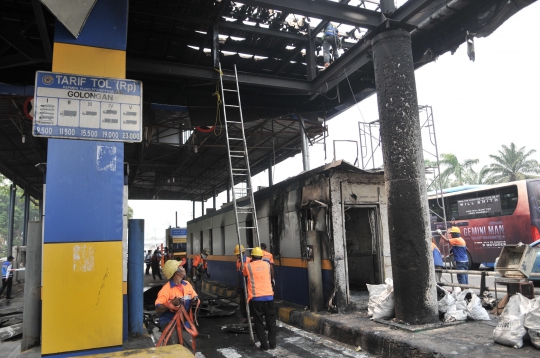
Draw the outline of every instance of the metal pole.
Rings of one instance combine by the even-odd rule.
[[[298,116],[300,123],[301,142],[302,146],[302,150],[303,170],[307,172],[310,168],[309,161],[309,151],[306,137],[306,133],[304,129],[304,120],[299,114]]]
[[[14,217],[15,213],[16,191],[16,185],[14,182],[10,187],[10,198],[8,222],[8,235],[6,257],[12,255],[12,251],[14,236]]]
[[[204,216],[205,215],[204,210],[204,200],[202,196],[201,197],[201,206],[202,214],[200,215]]]
[[[195,200],[193,200],[192,203],[193,208],[192,209],[192,215],[193,217],[191,218],[195,219]]]
[[[216,205],[216,189],[214,185],[213,190],[213,206],[214,210],[217,210]]]
[[[24,206],[23,227],[23,236],[22,245],[26,247],[28,232],[29,208],[30,206],[30,195],[27,187],[24,192]]]
[[[230,181],[228,178],[227,183],[227,203],[231,202],[230,201]]]
[[[23,313],[23,325],[22,330],[23,332],[21,344],[21,352],[25,351],[31,348],[40,346],[41,324],[41,286],[42,252],[42,221],[34,221],[28,223],[28,237],[26,251],[25,279],[23,301],[24,306]]]
[[[144,284],[144,219],[130,219],[128,222],[128,275],[127,279],[128,289],[128,331],[130,336],[136,337],[144,335],[143,318],[143,295],[142,295]]]
[[[385,168],[385,175],[388,198],[388,220],[393,278],[394,284],[396,319],[407,324],[425,324],[439,322],[438,315],[435,275],[431,250],[429,225],[423,154],[410,33],[399,29],[384,32],[374,37],[372,41],[373,58],[380,124],[380,132]]]
[[[273,184],[273,174],[272,157],[273,156],[269,155],[269,159],[268,174],[269,186],[272,186]]]

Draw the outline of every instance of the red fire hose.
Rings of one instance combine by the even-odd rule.
[[[189,314],[182,303],[178,306],[174,306],[170,301],[164,304],[169,310],[176,312],[173,318],[163,331],[161,336],[156,345],[156,347],[165,346],[168,342],[176,325],[179,343],[183,345],[182,327],[192,336],[192,348],[194,354],[196,349],[195,337],[199,334],[195,324],[196,320],[196,316],[194,319],[193,311],[189,309]],[[200,300],[197,300],[196,311],[199,310]],[[185,326],[186,321],[189,325],[189,328]]]

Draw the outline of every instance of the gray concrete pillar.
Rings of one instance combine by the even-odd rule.
[[[268,166],[268,173],[269,187],[273,185],[273,162],[272,157],[273,156],[269,155],[268,160],[269,161]]]
[[[10,187],[10,199],[8,217],[8,234],[6,252],[6,257],[12,255],[12,251],[14,236],[14,225],[15,217],[16,195],[16,185],[14,182]]]
[[[307,243],[308,270],[310,305],[311,312],[319,312],[324,310],[323,286],[322,267],[322,253],[319,232],[313,230],[309,230],[306,235]]]
[[[227,181],[227,203],[231,202],[230,201],[230,193],[231,189],[230,180],[229,178]]]
[[[438,315],[433,260],[429,244],[430,240],[429,222],[427,220],[427,202],[421,136],[410,34],[400,29],[381,33],[372,40],[372,47],[379,112],[380,128],[388,203],[388,219],[393,277],[394,285],[396,318],[408,324],[424,324],[438,321]]]
[[[29,214],[30,202],[30,195],[27,186],[24,190],[24,203],[23,224],[23,233],[22,246],[26,246],[27,241],[28,229]]]
[[[303,117],[298,116],[300,125],[300,129],[302,150],[303,170],[306,171],[310,171],[309,154],[309,149],[307,141],[307,134],[305,130],[305,126]]]
[[[42,221],[28,222],[28,233],[26,251],[26,256],[25,277],[23,302],[24,306],[23,313],[23,325],[22,329],[23,335],[21,343],[21,352],[22,352],[34,347],[40,346],[41,312],[41,286],[42,230]]]

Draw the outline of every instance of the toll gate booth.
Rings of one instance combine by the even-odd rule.
[[[356,301],[366,298],[366,284],[381,284],[387,276],[392,278],[387,215],[387,204],[383,171],[364,171],[343,161],[336,161],[327,165],[308,171],[279,183],[270,188],[263,188],[255,193],[260,240],[268,245],[270,252],[274,255],[276,284],[274,288],[276,298],[309,307],[314,311],[337,307],[340,311],[356,308]],[[210,250],[208,269],[212,278],[236,287],[237,279],[233,249],[237,245],[234,213],[230,204],[214,212],[209,213],[188,222],[188,257],[192,257],[204,248]],[[242,245],[252,248],[257,245],[248,229],[242,229]],[[253,219],[248,215],[243,214],[240,220],[248,228]]]

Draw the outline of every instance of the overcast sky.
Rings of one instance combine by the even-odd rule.
[[[538,150],[539,121],[540,87],[540,28],[536,22],[540,17],[540,3],[536,2],[515,15],[487,38],[475,38],[476,62],[469,61],[464,43],[453,56],[449,53],[416,71],[416,80],[419,105],[432,105],[439,153],[454,153],[461,162],[465,159],[480,159],[477,169],[492,162],[488,155],[496,154],[503,144],[508,146],[512,141],[519,147]],[[358,122],[370,122],[378,119],[377,100],[375,95],[348,110],[328,123],[330,136],[327,140],[327,159],[324,158],[323,146],[319,143],[310,148],[310,164],[313,169],[333,160],[332,140],[348,140],[359,141]],[[178,212],[178,226],[184,226],[192,217],[192,203],[184,201],[153,201],[130,200],[129,205],[134,211],[134,218],[145,219],[145,233],[146,241],[155,236],[163,241],[166,227],[175,225],[175,212]],[[302,156],[298,155],[274,167],[274,182],[278,182],[302,172]],[[337,143],[336,158],[355,162],[356,145],[352,144]],[[254,186],[268,186],[268,173],[264,172],[253,178]],[[226,199],[226,193],[218,195],[218,208]],[[201,216],[201,203],[196,202],[196,216]],[[212,207],[212,199],[205,203],[205,208]],[[534,159],[540,160],[540,152],[533,155]],[[336,94],[331,91],[327,95],[332,98]]]

